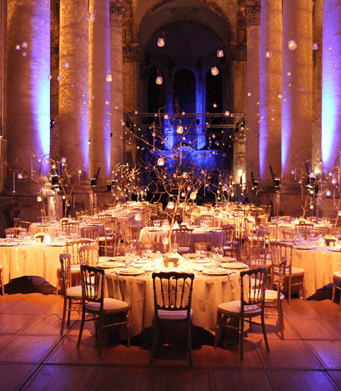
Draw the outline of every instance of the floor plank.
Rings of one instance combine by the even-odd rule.
[[[280,340],[276,316],[270,315],[266,317],[270,353],[266,352],[263,337],[260,326],[252,326],[245,340],[244,360],[240,362],[239,345],[221,340],[217,349],[213,348],[213,339],[198,333],[193,333],[193,368],[189,364],[188,353],[182,345],[163,345],[153,365],[149,366],[151,332],[133,339],[131,348],[126,347],[126,341],[108,340],[106,335],[102,342],[102,356],[98,358],[98,353],[93,322],[86,323],[80,348],[76,347],[80,324],[78,312],[73,314],[70,330],[66,328],[63,337],[59,336],[63,303],[62,298],[50,295],[35,294],[0,296],[0,390],[36,390],[40,389],[59,390],[84,389],[88,390],[135,389],[150,391],[162,389],[169,390],[207,390],[214,391],[226,389],[237,390],[285,390],[289,389],[312,390],[326,390],[341,389],[341,312],[338,305],[329,300],[319,301],[293,299],[290,306],[283,302],[285,318],[285,341]]]

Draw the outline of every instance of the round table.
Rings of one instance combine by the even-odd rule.
[[[318,289],[322,288],[326,285],[332,283],[333,272],[341,270],[341,253],[338,248],[337,251],[333,251],[333,249],[324,248],[320,249],[314,249],[308,250],[294,249],[293,256],[293,267],[304,269],[305,273],[305,283],[306,297],[312,296]]]
[[[57,281],[57,271],[60,265],[59,255],[66,252],[65,244],[61,243],[47,245],[43,243],[37,243],[33,242],[29,243],[21,244],[17,242],[9,243],[2,241],[0,243],[0,257],[3,268],[3,279],[5,284],[11,281],[12,279],[24,276],[37,276],[42,277],[52,285],[56,287]]]
[[[192,297],[192,305],[193,313],[192,324],[203,328],[213,334],[215,333],[217,309],[218,305],[224,302],[236,300],[240,299],[240,291],[239,270],[226,270],[229,275],[219,276],[210,276],[195,272]],[[105,296],[123,300],[131,306],[130,319],[130,324],[131,336],[139,334],[146,328],[152,326],[154,314],[154,302],[153,293],[152,272],[147,272],[141,275],[133,276],[124,276],[119,274],[114,270],[106,270]]]
[[[225,233],[221,229],[217,229],[213,228],[204,230],[199,228],[194,228],[191,234],[185,234],[188,235],[188,243],[190,248],[190,252],[194,253],[194,244],[200,242],[210,242],[213,246],[217,247],[222,246],[223,241]],[[160,243],[163,249],[163,252],[167,252],[168,248],[168,245],[163,243],[168,236],[170,230],[162,228],[159,229],[157,228],[146,227],[141,230],[139,241],[154,241]]]

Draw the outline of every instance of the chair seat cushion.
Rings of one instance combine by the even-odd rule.
[[[241,304],[240,299],[236,301],[226,302],[219,305],[217,309],[231,313],[240,314],[241,312]],[[244,313],[246,314],[253,315],[261,313],[261,308],[257,305],[244,305]]]
[[[265,292],[265,302],[276,301],[277,301],[277,291],[274,290],[270,290],[266,289]],[[285,297],[283,293],[280,293],[280,300],[284,300]]]
[[[304,269],[303,269],[292,267],[291,275],[293,276],[304,275],[305,272]],[[286,270],[286,276],[289,276],[289,272],[290,271]]]
[[[334,278],[341,279],[341,272],[334,272],[333,275]]]
[[[103,310],[106,311],[123,311],[128,310],[129,307],[127,303],[123,301],[115,299],[109,298],[104,298],[103,305]],[[86,304],[86,308],[87,310],[96,311],[100,311],[100,303],[90,302]]]
[[[74,286],[66,289],[66,294],[68,297],[81,298],[82,298],[82,287],[80,286]]]
[[[162,310],[158,310],[158,317],[163,320],[185,320],[187,316],[187,312],[186,310],[172,311]],[[193,311],[191,308],[190,313],[190,317],[191,319],[193,315]]]
[[[293,276],[305,275],[303,274],[305,273],[304,269],[292,267],[291,274]],[[277,274],[279,273],[279,269],[277,268],[275,268],[275,274]],[[287,268],[285,274],[287,276],[289,276],[289,271]]]

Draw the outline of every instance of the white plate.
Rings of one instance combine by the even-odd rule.
[[[144,270],[134,269],[122,269],[118,272],[120,275],[131,276],[144,274]]]
[[[199,264],[207,263],[207,260],[205,259],[196,259],[195,258],[194,263],[201,263]]]
[[[155,268],[151,267],[146,267],[148,268],[144,268],[145,272],[148,272],[155,271]]]
[[[52,243],[48,246],[55,247],[62,247],[66,246],[66,243],[61,243],[63,242],[59,243]]]
[[[205,257],[202,255],[201,255],[194,253],[186,253],[188,254],[184,254],[183,257],[186,258],[195,259],[193,258],[198,259]]]
[[[121,262],[108,262],[104,263],[99,263],[98,266],[102,268],[122,268],[122,266],[123,266]]]
[[[5,247],[11,247],[19,245],[17,244],[19,243],[11,242],[6,243],[8,242],[2,242],[1,241],[0,246]]]
[[[298,250],[312,250],[316,248],[312,246],[311,246],[296,246],[295,248]]]
[[[248,265],[240,262],[235,262],[231,263],[226,264],[228,265],[224,265],[221,267],[228,269],[247,269],[248,267]]]
[[[236,258],[230,257],[223,257],[219,259],[219,262],[223,263],[230,262],[236,262]]]
[[[203,273],[204,274],[216,276],[228,275],[229,274],[226,270],[218,268],[213,268],[215,269],[205,269],[202,271]]]
[[[144,259],[138,259],[140,260],[136,260],[135,263],[136,264],[144,265],[144,264],[148,263],[148,261]]]

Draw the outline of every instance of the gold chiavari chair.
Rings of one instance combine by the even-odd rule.
[[[288,304],[290,304],[292,292],[292,287],[297,287],[300,294],[300,290],[301,291],[303,299],[305,299],[305,292],[304,277],[305,273],[304,269],[296,268],[292,266],[293,256],[293,244],[284,242],[274,242],[270,244],[271,250],[271,259],[272,263],[271,270],[272,278],[271,276],[271,281],[275,281],[276,276],[279,272],[279,265],[285,258],[287,262],[286,264],[285,279],[284,290],[288,297]]]
[[[99,259],[99,248],[97,244],[89,244],[91,245],[87,245],[80,247],[78,251],[80,264],[92,266],[97,266]]]

